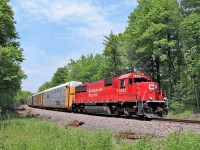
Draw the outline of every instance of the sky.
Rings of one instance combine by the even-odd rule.
[[[104,36],[108,36],[112,30],[114,34],[125,32],[124,31],[128,23],[128,17],[137,5],[137,0],[11,0],[10,3],[15,14],[16,28],[20,38],[19,41],[21,45],[25,59],[21,66],[27,76],[27,79],[23,80],[22,86],[22,90],[30,91],[35,93],[42,84],[47,81],[50,81],[57,68],[65,66],[71,59],[75,60],[79,59],[82,55],[102,53],[104,48],[103,42]]]

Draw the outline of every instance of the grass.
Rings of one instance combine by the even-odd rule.
[[[163,147],[167,150],[172,150],[170,149],[177,150],[199,150],[200,148],[200,135],[196,133],[191,131],[192,132],[185,132],[181,133],[181,134],[176,132],[170,135],[165,141],[165,147]]]
[[[184,112],[177,114],[174,112],[173,111],[169,112],[168,116],[169,118],[182,119],[196,120],[200,120],[200,114],[194,114],[194,112],[190,110],[185,110]]]
[[[34,149],[32,150],[46,149],[50,150],[59,149],[63,150],[64,149],[68,150],[83,149],[108,149],[108,150],[112,149],[112,134],[106,131],[89,132],[86,130],[78,130],[71,128],[61,128],[54,124],[44,121],[40,121],[36,119],[16,119],[4,121],[0,123],[0,149]]]
[[[16,118],[10,117],[10,119],[6,120],[0,122],[0,150],[34,150],[133,150],[137,149],[146,150],[184,150],[188,149],[192,150],[196,150],[200,149],[200,135],[196,133],[192,132],[176,133],[171,134],[169,137],[160,139],[152,139],[148,137],[143,139],[132,141],[134,140],[126,140],[122,139],[119,135],[113,136],[111,132],[104,130],[94,131],[90,131],[82,129],[68,127],[64,128],[61,128],[57,125],[53,123],[32,118]]]

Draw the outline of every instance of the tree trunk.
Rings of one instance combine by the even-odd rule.
[[[158,57],[155,58],[156,68],[156,73],[157,81],[159,84],[160,86],[160,58]]]
[[[197,106],[197,111],[199,114],[200,110],[199,102],[198,98],[198,94],[195,82],[195,77],[193,78],[194,88],[195,95]]]
[[[154,81],[155,79],[154,66],[154,60],[152,56],[151,61],[151,76]]]
[[[113,49],[113,53],[114,65],[114,69],[115,75],[118,75],[117,70],[117,64],[116,55],[116,51],[117,50]]]
[[[171,99],[171,50],[169,49],[167,50],[168,54],[168,71],[169,79],[168,92],[168,98]],[[170,34],[168,34],[167,37],[168,43],[170,40]]]

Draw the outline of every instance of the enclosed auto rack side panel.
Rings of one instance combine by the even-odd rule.
[[[49,91],[46,91],[44,95],[44,107],[59,108],[65,108],[66,106],[66,87],[58,87],[60,88],[53,89]]]
[[[74,86],[70,86],[69,91],[69,107],[68,105],[69,109],[71,107],[73,102],[74,102],[75,98],[75,87]]]

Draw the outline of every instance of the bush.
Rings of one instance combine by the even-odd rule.
[[[170,106],[170,111],[171,111],[173,115],[183,113],[186,109],[185,105],[182,103],[175,101],[174,101],[170,104],[169,108]]]

